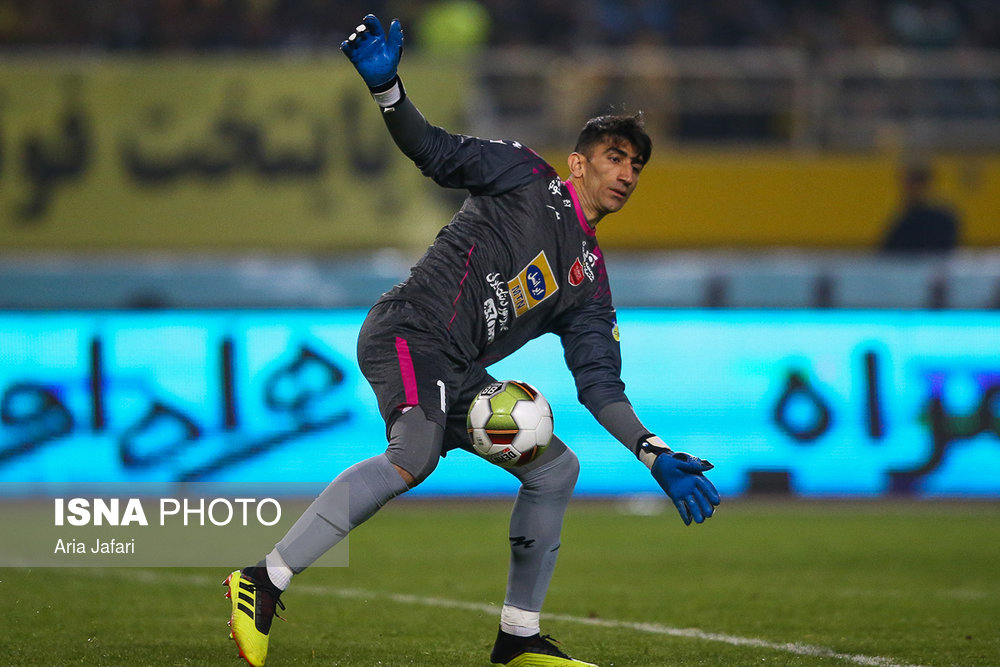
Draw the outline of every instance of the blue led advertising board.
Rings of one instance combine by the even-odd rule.
[[[1000,497],[1000,315],[968,312],[620,310],[619,315],[627,392],[642,420],[673,447],[713,461],[712,479],[724,495],[746,494],[762,482],[801,496],[833,496]],[[169,484],[204,481],[323,486],[345,467],[385,449],[384,426],[376,411],[374,397],[356,365],[355,346],[364,310],[326,311],[37,312],[0,314],[0,488],[11,494],[53,495],[81,482]],[[579,494],[632,494],[658,491],[647,471],[579,405],[556,337],[547,335],[491,369],[495,377],[525,380],[541,389],[554,408],[556,431],[582,458]],[[508,493],[517,487],[511,475],[461,450],[450,454],[415,494],[439,495]]]

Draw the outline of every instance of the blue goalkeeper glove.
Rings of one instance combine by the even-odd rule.
[[[645,437],[640,443],[638,457],[649,467],[653,477],[673,502],[685,524],[689,526],[692,521],[699,524],[713,515],[715,506],[719,504],[721,499],[715,487],[703,474],[714,467],[711,463],[685,453],[671,451],[659,437],[650,435]]]
[[[387,35],[378,18],[369,13],[348,39],[342,42],[341,49],[350,60],[370,89],[374,92],[393,83],[397,75],[397,69],[403,49],[403,36],[400,22],[396,18],[392,21]]]

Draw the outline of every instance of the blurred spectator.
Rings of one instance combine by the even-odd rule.
[[[627,43],[648,44],[664,44],[673,30],[677,2],[669,2],[661,0],[595,0],[584,14],[589,34],[587,40],[598,44],[614,46]]]
[[[440,55],[455,55],[466,54],[478,51],[486,44],[490,31],[490,15],[484,6],[474,0],[439,0],[431,3],[426,7],[416,25],[417,41],[425,51]]]
[[[584,30],[583,21],[578,19],[587,14],[583,3],[576,7],[581,11],[568,12],[564,0],[536,0],[532,2],[512,2],[508,0],[487,0],[485,4],[493,19],[492,44],[503,47],[515,46],[552,48],[562,51],[568,51],[574,47],[574,43]]]
[[[888,23],[900,45],[920,48],[949,47],[956,45],[960,37],[963,27],[955,4],[944,0],[896,0],[889,8]]]
[[[882,251],[889,253],[943,253],[953,250],[957,244],[960,224],[956,214],[950,206],[936,201],[932,197],[933,173],[928,165],[915,165],[905,169],[901,179],[902,200],[901,210],[890,223],[888,232],[882,244]]]
[[[486,10],[491,45],[530,45],[566,50],[593,45],[661,44],[687,47],[794,46],[816,52],[832,48],[879,46],[1000,48],[1000,3],[996,0],[831,0],[827,3],[792,0],[580,0],[571,4],[561,0],[482,0],[477,4]],[[413,25],[427,12],[437,12],[442,3],[423,0],[27,0],[0,0],[0,49],[44,47],[109,50],[332,49],[354,28],[355,18],[369,12],[382,16],[397,16]],[[407,36],[409,48],[429,47],[434,33],[415,30]],[[477,36],[484,18],[473,16]]]
[[[839,37],[837,46],[852,48],[874,48],[891,45],[890,35],[886,27],[883,3],[874,3],[869,0],[840,0],[837,4],[837,21],[839,29]]]

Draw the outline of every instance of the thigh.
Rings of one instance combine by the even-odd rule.
[[[460,409],[471,364],[460,355],[450,341],[447,331],[410,304],[396,301],[379,304],[369,313],[359,335],[358,350],[359,366],[376,395],[381,415],[388,425],[398,412],[408,407],[420,406],[427,419],[446,429],[447,414]]]
[[[469,369],[460,385],[454,401],[447,415],[445,426],[444,447],[445,451],[460,448],[475,454],[467,427],[467,416],[469,408],[476,396],[482,388],[491,383],[497,381],[483,367],[476,365]]]

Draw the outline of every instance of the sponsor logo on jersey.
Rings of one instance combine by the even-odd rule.
[[[582,242],[583,270],[587,278],[593,283],[596,278],[595,269],[600,261],[600,257],[597,253],[593,252],[589,249],[586,241]]]
[[[495,338],[496,330],[496,325],[498,318],[498,312],[495,300],[492,298],[488,298],[483,303],[483,311],[487,327],[488,343],[492,343]]]
[[[585,278],[583,266],[581,261],[578,257],[571,267],[568,276],[568,282],[575,287],[580,285]]]
[[[529,293],[537,302],[544,298],[547,292],[546,273],[536,265],[532,265],[527,270],[525,275]]]
[[[595,270],[600,260],[599,255],[589,249],[586,241],[583,241],[581,256],[576,259],[570,269],[567,277],[569,284],[575,287],[581,285],[585,278],[593,283],[596,279],[596,274]]]
[[[499,274],[494,272],[487,275],[486,280],[494,292],[495,296],[486,299],[483,303],[483,310],[486,321],[487,329],[488,343],[493,343],[498,331],[505,332],[509,329],[510,317],[510,299],[507,285],[502,279]]]
[[[545,253],[541,251],[514,279],[508,282],[509,290],[516,317],[522,315],[556,292],[559,287]]]

